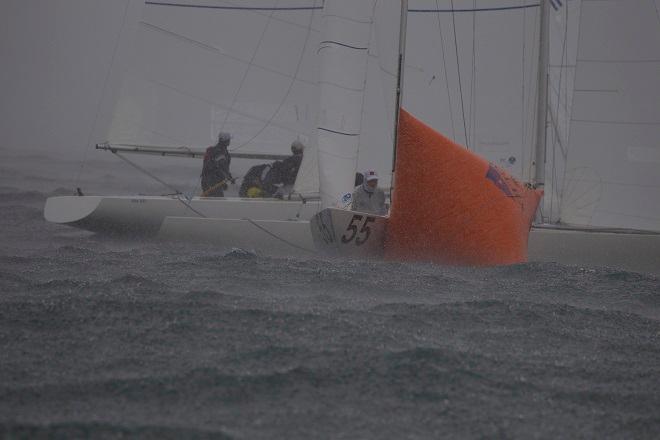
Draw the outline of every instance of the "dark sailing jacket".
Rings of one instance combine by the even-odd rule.
[[[205,191],[222,181],[227,181],[231,179],[231,174],[229,169],[231,158],[226,146],[216,145],[207,148],[204,158],[203,167],[201,177],[201,184],[203,191]]]

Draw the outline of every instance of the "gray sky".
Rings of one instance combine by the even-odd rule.
[[[126,0],[3,0],[3,12],[0,16],[0,58],[2,62],[0,73],[1,100],[0,105],[0,132],[2,136],[1,148],[12,151],[57,151],[68,156],[83,153],[98,109],[104,83],[110,68],[115,45],[118,40],[127,4]],[[97,128],[104,131],[107,121],[101,118]]]

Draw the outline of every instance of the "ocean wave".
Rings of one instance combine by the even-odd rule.
[[[230,439],[235,438],[221,430],[206,430],[189,427],[137,425],[132,425],[128,423],[118,424],[103,422],[62,422],[49,424],[5,423],[0,423],[0,437],[9,439],[18,438],[90,438],[114,439],[133,438],[158,439],[179,439],[183,438],[196,439]]]
[[[233,248],[223,256],[223,259],[236,260],[255,260],[259,256],[254,252],[238,248]]]
[[[23,276],[17,274],[13,272],[9,272],[5,270],[0,270],[0,286],[2,286],[2,291],[6,293],[13,290],[18,289],[24,289],[24,288],[32,285],[32,281]]]
[[[4,206],[0,215],[0,220],[7,226],[24,226],[25,222],[43,221],[43,210],[32,206],[17,205],[11,204],[13,205]]]
[[[44,202],[49,197],[72,195],[74,192],[70,189],[59,187],[54,190],[45,192],[34,190],[23,190],[19,188],[8,186],[0,186],[0,203],[15,202]]]

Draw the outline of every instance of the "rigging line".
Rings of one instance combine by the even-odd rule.
[[[164,186],[169,189],[173,191],[177,194],[182,194],[182,192],[178,189],[164,181],[144,168],[138,165],[125,157],[117,151],[111,149],[110,151],[115,155],[136,169]]]
[[[193,99],[224,110],[230,111],[229,107],[206,98],[188,93],[176,87],[154,79],[142,78],[137,78],[146,82],[155,84],[173,91],[177,93]],[[233,113],[258,122],[269,123],[268,120],[263,119],[247,112],[233,109]],[[297,131],[282,124],[269,122],[271,125],[280,129],[297,133]],[[294,81],[297,78],[291,77]]]
[[[357,88],[350,87],[344,86],[334,82],[326,80],[319,80],[318,83],[320,85],[324,84],[334,86],[334,87],[348,91],[357,92],[363,92],[365,91],[365,87],[364,83],[361,87]]]
[[[220,131],[224,131],[224,129],[230,114],[232,113],[232,110],[235,105],[241,90],[249,73],[254,61],[263,41],[265,35],[268,29],[270,24],[270,20],[274,12],[275,11],[271,11],[266,22],[254,51],[243,74],[241,81],[233,97],[230,105],[225,115]]]
[[[248,218],[243,219],[262,231],[276,239],[297,249],[302,250],[309,253],[316,254],[314,251],[298,245],[279,236],[273,233],[260,225],[253,220]]]
[[[525,85],[525,72],[527,60],[526,59],[526,38],[527,10],[523,9],[523,21],[522,28],[523,32],[521,40],[522,40],[522,63],[521,102],[521,143],[521,164],[524,168],[526,148],[525,146],[526,126],[526,120],[525,97],[526,90]],[[520,172],[524,174],[524,169],[523,167]],[[527,0],[522,0],[525,5]]]
[[[467,133],[467,128],[465,116],[464,101],[463,97],[462,84],[460,69],[460,64],[458,48],[457,34],[456,29],[455,14],[452,12],[453,32],[454,36],[454,42],[457,66],[459,85],[459,90],[461,101],[461,106],[463,122],[465,139],[466,148],[470,150]],[[452,11],[453,11],[454,5],[453,0],[451,0]]]
[[[180,190],[164,181],[147,170],[133,162],[128,159],[118,152],[110,150],[111,152],[134,168],[141,172],[150,177],[167,188],[175,192],[176,201],[177,200],[183,204],[189,209],[201,217],[205,217],[203,214],[194,208],[186,201],[180,197],[185,196]]]
[[[301,25],[294,21],[290,19],[286,18],[283,18],[286,16],[278,16],[270,18],[274,21],[277,21],[282,23],[286,23],[288,25],[292,25],[292,26],[304,28],[306,26],[302,25]],[[265,17],[269,17],[266,13],[267,11],[268,13],[270,8],[266,9],[262,9],[264,10],[257,9],[247,10],[250,12],[256,15],[260,15]]]
[[[323,18],[330,17],[338,18],[341,20],[343,20],[358,24],[365,24],[370,23],[370,20],[361,20],[350,17],[344,15],[332,14],[327,14],[327,13],[322,15]]]
[[[249,65],[249,62],[235,55],[226,52],[217,47],[211,45],[198,40],[153,24],[142,20],[139,24],[152,31],[160,33],[181,41],[191,44],[216,55],[236,61],[245,65]],[[254,63],[253,62],[252,66],[263,70],[289,79],[290,75],[272,68]],[[297,80],[312,85],[317,83],[301,78]]]
[[[319,45],[334,45],[343,47],[356,50],[360,50],[364,51],[368,50],[368,47],[360,47],[351,45],[337,41],[333,40],[324,40],[319,43]]]
[[[88,134],[82,159],[75,182],[75,187],[79,186],[80,179],[83,171],[92,137],[96,129],[102,106],[106,93],[111,71],[112,72],[123,32],[126,25],[131,0],[126,0],[126,3],[122,20],[122,24],[119,30],[108,69],[104,81],[101,93],[92,125]]]
[[[278,106],[266,123],[258,132],[245,142],[235,148],[231,149],[230,152],[235,151],[249,144],[265,130],[270,125],[281,109],[289,95],[296,81],[309,41],[312,29],[312,26],[315,10],[311,10],[310,16],[307,28],[307,33],[305,39],[295,71],[291,78],[291,81],[287,90]]]
[[[472,15],[472,59],[470,101],[470,143],[474,148],[474,143],[476,128],[476,98],[475,94],[476,90],[476,10]],[[476,0],[473,0],[473,7],[476,8]]]
[[[451,9],[440,9],[439,7],[435,9],[409,9],[408,11],[412,13],[439,13],[472,12],[486,12],[503,11],[507,11],[539,7],[539,3],[522,6],[506,6],[500,7],[482,8],[464,9],[466,8],[459,9],[455,9],[452,0],[452,5]]]
[[[449,104],[449,109],[451,125],[452,137],[454,139],[456,139],[454,123],[452,101],[449,84],[445,52],[445,47],[440,18],[440,13],[436,14],[438,27],[440,38],[442,54],[443,67],[444,71],[445,83]],[[439,7],[438,0],[436,0],[436,6]]]
[[[327,128],[318,126],[317,129],[320,130],[344,136],[351,136],[353,137],[358,136],[360,135],[359,131],[358,133],[351,133],[334,130]]]
[[[313,6],[291,7],[252,7],[230,6],[208,5],[192,4],[174,3],[168,2],[146,1],[146,5],[171,7],[194,8],[209,9],[232,10],[259,11],[290,11],[313,10],[322,9],[324,6]]]

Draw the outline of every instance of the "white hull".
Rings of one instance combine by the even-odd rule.
[[[641,233],[593,231],[575,229],[549,228],[534,228],[530,234],[528,250],[529,261],[544,262],[558,262],[563,264],[595,267],[600,266],[607,266],[620,269],[660,275],[660,234],[654,233]]]
[[[365,213],[333,208],[327,208],[316,214],[310,222],[310,230],[313,237],[315,248],[319,251],[332,256],[367,258],[377,258],[382,257],[384,246],[387,223],[387,217]]]
[[[214,243],[226,247],[233,247],[279,254],[309,254],[316,249],[312,233],[314,222],[310,227],[310,221],[319,210],[319,201],[293,201],[229,198],[194,198],[187,204],[173,197],[159,196],[70,196],[48,198],[44,213],[45,218],[50,221],[102,233],[135,233],[147,235],[157,235],[161,238]],[[586,266],[605,266],[660,275],[660,234],[646,233],[604,232],[543,227],[532,229],[529,241],[529,261],[548,262]],[[370,226],[372,235],[367,245],[354,246],[354,239],[339,253],[325,246],[332,253],[357,257],[380,255],[379,245],[372,249],[372,243],[383,242],[377,239],[382,233],[380,218]],[[344,211],[346,225],[332,224],[332,237],[339,243],[355,213]],[[358,234],[364,225],[362,220],[356,223]]]
[[[277,220],[309,220],[319,209],[319,201],[285,201],[277,199],[209,198],[194,198],[190,201],[169,196],[66,196],[64,197],[52,197],[47,200],[44,211],[44,216],[48,221],[72,226],[96,232],[112,234],[127,233],[153,235],[159,232],[166,217]]]

